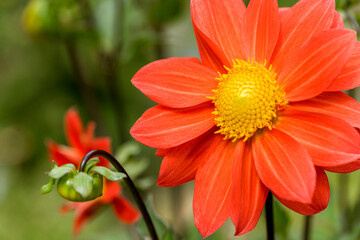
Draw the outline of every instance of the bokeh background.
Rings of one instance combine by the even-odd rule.
[[[139,239],[136,226],[125,226],[117,221],[110,208],[106,208],[84,228],[77,238],[72,235],[73,214],[60,215],[59,208],[65,202],[55,192],[44,196],[40,196],[40,187],[49,180],[44,173],[51,167],[45,140],[50,139],[66,145],[63,123],[64,114],[71,107],[77,107],[85,123],[93,119],[97,123],[96,135],[112,137],[114,151],[126,142],[132,140],[128,130],[144,111],[155,104],[132,86],[130,81],[135,72],[147,63],[161,58],[174,57],[199,56],[192,28],[189,5],[190,0],[0,0],[0,240],[82,239],[86,240]],[[326,239],[355,240],[360,239],[360,175],[358,171],[350,174],[328,174],[331,188],[331,196],[328,208],[312,218],[312,239]],[[141,145],[141,156],[132,160],[141,162],[144,157],[150,163],[141,176],[147,180],[143,195],[151,197],[156,213],[183,239],[202,239],[193,223],[192,208],[193,182],[174,188],[161,188],[155,184],[161,160],[153,155],[155,150]],[[275,202],[275,226],[278,239],[302,239],[305,217],[290,210]],[[207,239],[265,239],[265,220],[263,215],[254,231],[240,237],[233,237],[234,226],[229,222]],[[343,16],[347,27],[357,30],[360,13],[360,6],[357,0],[336,0],[337,8]],[[297,0],[279,0],[279,6],[292,6]],[[354,90],[348,93],[358,99],[358,93]]]

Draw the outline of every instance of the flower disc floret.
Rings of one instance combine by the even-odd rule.
[[[214,114],[216,115],[215,122],[219,129],[214,133],[220,133],[225,135],[224,139],[232,139],[235,141],[243,138],[244,142],[253,135],[256,131],[265,127],[271,129],[272,121],[277,115],[277,111],[284,108],[287,103],[284,92],[280,89],[276,79],[276,73],[271,71],[271,66],[267,69],[266,63],[260,64],[251,60],[246,61],[242,60],[234,60],[232,69],[225,67],[228,73],[220,74],[218,88],[214,90],[215,96],[211,98],[215,106]]]

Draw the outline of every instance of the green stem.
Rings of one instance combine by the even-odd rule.
[[[100,156],[103,157],[109,161],[115,168],[118,171],[125,174],[127,176],[123,179],[129,188],[131,193],[141,212],[143,216],[150,235],[153,240],[158,240],[158,237],[154,226],[150,216],[142,199],[141,196],[130,177],[125,170],[121,164],[109,153],[103,150],[92,150],[85,155],[80,165],[79,172],[80,170],[80,172],[85,170],[86,163],[92,158],[96,156]]]

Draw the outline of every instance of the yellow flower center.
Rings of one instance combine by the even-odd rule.
[[[224,139],[232,139],[235,141],[242,138],[245,141],[252,136],[256,131],[265,127],[271,129],[273,120],[277,115],[277,111],[284,108],[288,103],[285,97],[285,94],[279,87],[276,80],[276,73],[271,72],[271,65],[268,69],[265,65],[252,61],[237,60],[233,60],[233,69],[226,68],[227,74],[220,74],[219,80],[218,89],[214,90],[215,96],[210,98],[215,106],[214,114],[216,115],[215,122],[220,129],[214,133],[220,133],[225,135]]]

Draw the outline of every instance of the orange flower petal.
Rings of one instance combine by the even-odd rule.
[[[94,138],[94,131],[96,126],[95,122],[89,122],[84,133],[81,136],[83,144],[84,145],[86,146],[91,144],[91,143]]]
[[[332,28],[338,28],[342,29],[344,28],[344,24],[343,19],[340,13],[336,11],[334,11],[334,16],[333,21],[331,27]]]
[[[252,0],[249,4],[244,16],[243,30],[242,39],[244,48],[245,58],[249,57],[260,63],[264,63],[265,60],[269,61],[270,59],[278,39],[280,28],[280,22],[278,5],[276,0]]]
[[[231,183],[232,161],[235,144],[229,141],[223,141],[221,135],[215,135],[219,140],[216,149],[213,149],[212,154],[209,154],[206,163],[200,166],[196,174],[195,180],[194,201],[193,205],[195,225],[203,237],[207,237],[217,230],[229,217],[230,211],[229,207],[231,199]]]
[[[346,164],[341,165],[334,167],[329,167],[323,168],[326,170],[331,172],[340,173],[349,173],[354,171],[360,169],[360,159],[358,159],[354,161]]]
[[[202,32],[199,30],[197,26],[193,23],[194,32],[198,45],[199,52],[201,59],[202,63],[206,66],[215,70],[222,73],[226,73],[226,69],[225,71],[224,65],[229,66],[231,65],[229,61],[226,58],[224,54],[214,42]]]
[[[100,137],[93,139],[93,140],[89,146],[87,146],[87,150],[86,151],[88,152],[92,150],[98,149],[103,150],[109,152],[111,152],[111,142],[110,138],[106,137]],[[100,163],[96,165],[107,166],[110,164],[105,158],[101,157],[99,157]]]
[[[333,21],[333,17],[335,6],[335,2],[332,0],[319,0],[317,1],[309,0],[300,1],[283,14],[281,14],[281,31],[278,39],[277,46],[274,52],[271,62],[275,71],[278,72],[282,69],[283,64],[287,62],[287,58],[310,38],[315,34],[325,30],[329,29]]]
[[[341,91],[351,89],[360,86],[360,42],[355,42],[355,44],[351,54],[350,58],[342,70],[339,75],[331,84],[326,90],[327,91]]]
[[[327,207],[329,201],[330,193],[329,183],[325,171],[319,168],[316,169],[317,174],[316,185],[314,193],[312,200],[312,202],[308,204],[285,200],[279,197],[275,196],[279,201],[287,207],[301,214],[306,215],[312,215],[322,211]]]
[[[82,159],[81,158],[81,154],[75,149],[65,146],[56,144],[55,142],[51,141],[50,140],[47,144],[49,152],[50,159],[56,161],[57,165],[61,166],[65,164],[71,163],[78,167]]]
[[[360,127],[360,104],[355,100],[344,93],[340,92],[326,92],[314,98],[299,102],[291,103],[291,108],[297,110],[307,111],[317,113],[321,113],[340,118],[344,120],[350,124],[354,127]]]
[[[210,104],[203,104],[194,108],[176,109],[167,108],[159,105],[152,108],[148,109],[130,130],[131,135],[138,141],[148,146],[155,148],[171,148],[182,144],[199,136],[214,126],[214,116],[211,112],[213,111],[213,106]]]
[[[104,204],[112,202],[114,199],[120,195],[122,190],[119,182],[113,182],[108,180],[104,178],[104,184],[103,191],[103,195],[99,198],[97,199],[99,200]]]
[[[122,197],[118,197],[113,200],[112,205],[113,208],[117,218],[124,223],[131,224],[135,223],[138,219],[139,219],[140,215],[137,209],[126,199]]]
[[[307,43],[306,43],[289,57],[281,72],[279,72],[278,80],[279,84],[286,93],[286,98],[290,101],[298,101],[308,99],[316,96],[323,92],[335,79],[341,71],[350,57],[356,35],[355,31],[342,29],[332,29],[313,36]]]
[[[169,149],[157,149],[157,151],[155,153],[156,156],[160,157],[164,157],[167,152]]]
[[[195,174],[197,170],[201,163],[205,161],[209,157],[208,155],[213,153],[213,149],[216,148],[220,141],[224,141],[218,137],[210,130],[209,132],[189,142],[183,144],[177,147],[172,148],[167,151],[166,155],[163,160],[161,166],[158,180],[157,185],[164,187],[170,187],[179,185],[192,180],[195,178]]]
[[[274,129],[270,131],[265,131],[261,134],[256,136],[253,142],[252,150],[254,157],[256,169],[262,182],[275,194],[281,198],[291,201],[295,201],[305,203],[310,203],[315,189],[316,172],[310,157],[305,148],[290,136],[280,131]]]
[[[206,97],[213,95],[212,90],[217,88],[218,82],[216,79],[219,75],[216,71],[204,66],[197,58],[189,57],[187,58],[172,58],[155,61],[145,66],[136,73],[132,80],[133,85],[136,87],[151,99],[163,106],[178,108],[191,107],[211,100]]]
[[[305,146],[312,159],[313,163],[317,166],[325,167],[329,167],[346,164],[360,158],[360,136],[353,127],[343,120],[338,118],[332,117],[328,115],[311,112],[292,110],[290,106],[282,112],[276,125],[277,129],[291,136],[304,146]]]
[[[234,59],[240,59],[244,57],[241,44],[241,36],[240,27],[242,23],[243,15],[246,9],[244,3],[238,0],[225,0],[221,1],[215,0],[191,0],[191,13],[194,26],[194,29],[206,36],[207,38],[212,40],[217,47],[222,53],[226,57],[227,61],[223,59],[223,64],[227,65]]]
[[[235,235],[241,235],[250,231],[255,227],[262,212],[268,193],[268,189],[263,184],[257,174],[252,155],[251,143],[244,144],[243,142],[239,141],[236,146],[233,157],[232,176],[232,195],[230,216],[236,228],[236,232]]]
[[[71,108],[72,109],[68,110],[65,116],[65,129],[66,135],[69,145],[82,151],[84,150],[84,148],[81,137],[82,136],[84,132],[82,123],[80,117],[78,113],[75,109]]]
[[[84,225],[92,219],[99,209],[101,205],[98,201],[94,200],[95,201],[83,202],[76,205],[76,210],[73,228],[73,232],[75,235],[79,234]]]

